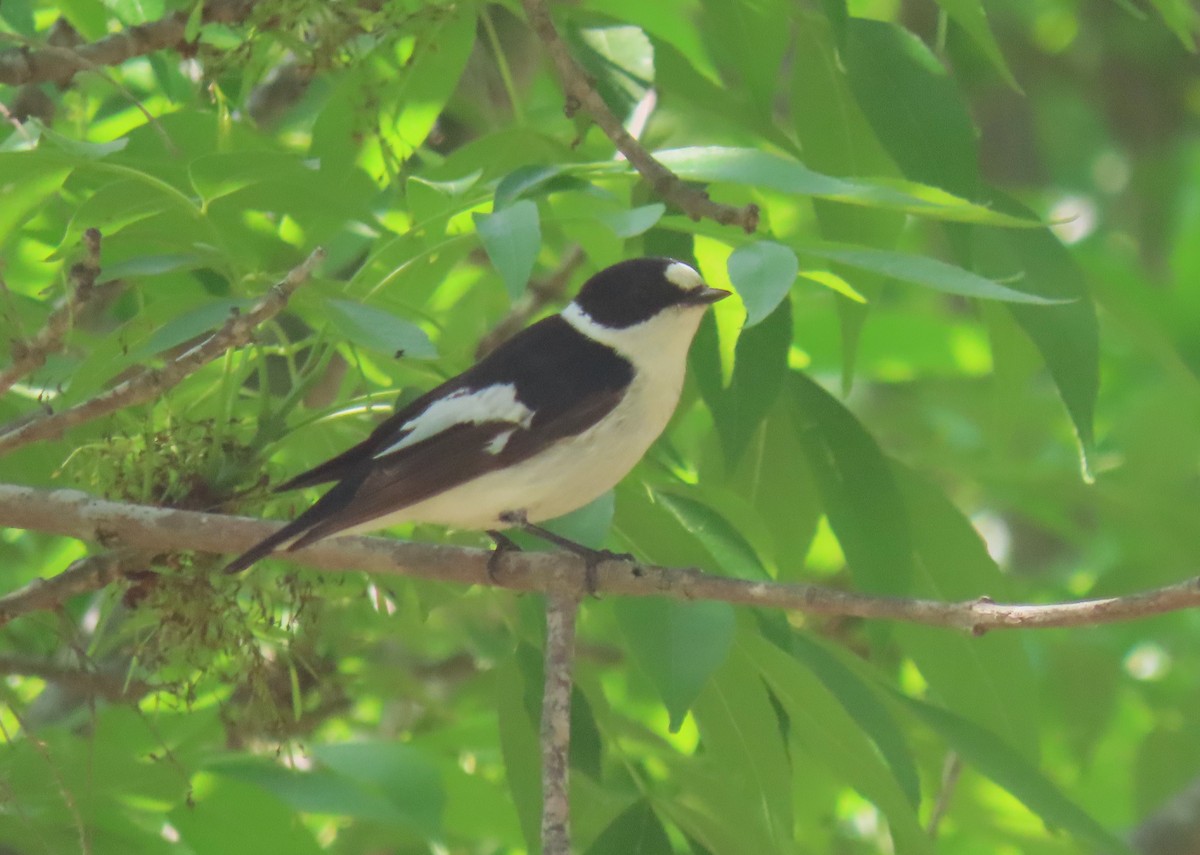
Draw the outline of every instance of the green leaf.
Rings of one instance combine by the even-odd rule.
[[[1042,355],[1078,434],[1085,465],[1094,441],[1094,415],[1099,386],[1099,331],[1095,308],[1078,264],[1061,243],[1047,230],[1019,234],[980,228],[975,234],[974,253],[977,269],[994,278],[1020,277],[1024,289],[1058,301],[1058,305],[1037,308],[1010,304],[1008,309]],[[1019,211],[1016,203],[1004,202]]]
[[[826,15],[800,12],[804,25],[797,27],[788,103],[795,135],[801,145],[806,164],[828,175],[898,177],[901,173],[876,136],[854,97],[844,66],[846,10],[830,15],[825,2]],[[852,206],[817,198],[812,205],[822,238],[887,249],[894,248],[902,233],[906,218],[902,213],[877,207]],[[883,277],[836,266],[832,273],[852,283],[855,291],[866,298],[865,303],[843,298],[835,301],[841,336],[841,380],[843,389],[850,390],[856,368],[860,336],[874,300],[883,285]]]
[[[844,652],[805,633],[793,633],[790,637],[790,653],[803,663],[844,708],[862,730],[874,743],[914,810],[920,807],[920,782],[916,765],[908,742],[887,706],[882,703],[883,696],[876,685],[861,678],[843,660],[848,658]],[[850,659],[858,665],[861,660]]]
[[[1020,87],[1008,66],[1002,52],[988,23],[982,0],[935,0],[950,18],[967,32],[995,68],[1012,88],[1020,92]]]
[[[770,534],[775,547],[774,562],[782,579],[804,578],[805,558],[817,529],[821,511],[819,495],[802,450],[800,434],[787,401],[779,398],[754,433],[737,467],[729,479],[729,485],[750,503]]]
[[[88,228],[98,228],[106,238],[110,238],[124,227],[171,209],[176,203],[175,199],[153,186],[137,180],[120,180],[107,184],[85,199],[75,211],[63,242],[63,247],[74,246]]]
[[[498,211],[511,206],[515,201],[541,188],[564,173],[563,167],[558,165],[529,165],[520,167],[502,178],[496,187],[493,210]]]
[[[1037,293],[1014,290],[964,269],[935,259],[886,250],[863,247],[846,247],[830,244],[815,244],[805,243],[796,247],[801,252],[933,289],[945,293],[982,299],[1047,306],[1068,302],[1071,298],[1043,296]]]
[[[684,602],[653,597],[624,599],[614,603],[614,610],[631,656],[649,678],[668,710],[671,731],[677,731],[690,707],[712,674],[725,660],[732,642],[735,623],[733,607],[724,602]]]
[[[516,301],[524,291],[532,273],[541,244],[541,233],[537,205],[529,200],[520,200],[508,207],[490,214],[472,214],[478,234],[493,265],[501,275],[511,300]]]
[[[129,139],[125,137],[101,143],[83,140],[58,133],[52,129],[43,125],[38,128],[43,149],[57,150],[79,161],[96,161],[123,150],[128,146]]]
[[[897,693],[899,701],[947,742],[967,763],[996,782],[1042,818],[1050,827],[1067,831],[1090,851],[1110,855],[1132,855],[1133,851],[1127,843],[1111,832],[1067,797],[1029,761],[989,731],[944,709]]]
[[[393,741],[369,741],[319,744],[312,747],[312,755],[329,769],[382,795],[403,814],[410,823],[427,837],[436,838],[441,834],[441,818],[445,802],[440,773],[436,765],[421,749]]]
[[[231,194],[250,186],[269,181],[287,181],[301,188],[311,185],[315,180],[316,170],[306,165],[293,155],[279,151],[241,151],[214,153],[197,158],[188,165],[188,175],[193,188],[207,206],[217,199]]]
[[[461,78],[475,41],[476,23],[474,5],[440,6],[436,14],[410,18],[416,43],[394,37],[382,39],[372,51],[359,57],[330,94],[313,126],[311,152],[321,159],[322,169],[330,168],[335,174],[351,166],[365,136],[374,143],[376,133],[381,137],[390,157],[409,158],[425,141]]]
[[[49,198],[57,193],[72,170],[72,166],[58,157],[48,157],[37,151],[27,152],[0,152],[0,197],[5,201],[0,207],[0,245],[4,244],[23,221]]]
[[[220,855],[233,852],[283,853],[290,855],[318,855],[323,851],[296,813],[277,798],[255,785],[217,776],[192,805],[181,806],[168,813],[168,820],[189,850],[199,855]]]
[[[989,729],[1032,761],[1038,756],[1039,707],[1037,685],[1025,644],[1013,633],[990,633],[982,637],[970,637],[933,627],[907,624],[894,626],[897,640],[918,665],[936,697],[947,707]],[[948,602],[964,601],[986,595],[1000,600],[1008,599],[1009,584],[986,550],[986,545],[970,521],[935,487],[925,482],[898,463],[891,468],[899,488],[913,540],[917,568],[911,595]]]
[[[726,575],[742,578],[765,580],[771,578],[754,549],[737,528],[714,509],[689,497],[660,490],[653,490],[654,499],[661,506],[669,510],[682,526],[706,548]]]
[[[709,316],[702,322],[693,351],[693,363],[700,367],[696,374],[701,394],[714,416],[715,424],[729,467],[736,466],[758,426],[777,398],[786,373],[792,334],[791,303],[785,298],[763,323],[742,331],[735,346],[732,378],[727,388],[720,388],[720,368],[712,363],[717,360],[715,324]]]
[[[566,34],[573,55],[583,68],[610,109],[620,118],[626,117],[643,97],[654,79],[653,50],[647,37],[639,27],[606,22],[602,24],[567,29]]]
[[[978,157],[975,128],[957,87],[942,64],[917,37],[899,25],[856,17],[849,19],[844,60],[855,97],[881,143],[908,178],[940,187],[966,198],[974,198],[979,192]]]
[[[773,189],[784,193],[805,195],[850,204],[903,212],[943,220],[1026,228],[1040,226],[1036,220],[1011,216],[959,198],[937,188],[912,182],[838,178],[816,172],[798,161],[755,149],[711,147],[697,147],[656,152],[656,157],[681,177],[692,180],[713,181]]]
[[[331,323],[352,343],[400,358],[431,359],[436,357],[436,351],[427,334],[417,325],[378,308],[346,300],[330,299],[324,302]]]
[[[255,301],[248,299],[228,299],[217,301],[188,310],[156,329],[148,339],[128,355],[131,360],[138,361],[183,343],[208,331],[217,329],[228,320],[232,312],[247,309],[254,305]]]
[[[787,3],[780,0],[762,0],[752,3],[731,3],[724,0],[701,0],[700,30],[709,53],[713,58],[727,87],[740,95],[742,100],[749,101],[759,116],[769,116],[782,83],[779,72],[790,43],[788,28],[783,22],[790,19],[792,11]]]
[[[857,585],[867,592],[900,595],[908,593],[915,570],[911,534],[903,503],[887,460],[860,422],[821,386],[802,374],[792,374],[788,380],[796,419],[801,428],[802,444],[821,493],[829,522],[842,547]]]
[[[215,760],[208,768],[226,777],[262,788],[295,810],[302,812],[361,818],[369,821],[411,826],[411,817],[394,802],[392,794],[374,786],[325,768],[319,768],[305,772],[298,772],[261,758],[239,756]]]
[[[804,427],[804,448],[820,489],[828,519],[859,587],[871,593],[932,597],[953,601],[989,594],[1003,596],[1003,582],[974,528],[946,500],[913,480],[905,470],[889,462],[859,422],[829,394],[803,375],[792,375],[797,418]],[[1003,735],[1013,747],[1035,757],[1037,720],[1034,704],[1035,686],[1025,654],[1016,639],[1000,637],[970,638],[934,629],[905,624],[888,628],[928,681],[932,691],[962,713]]]
[[[1197,48],[1194,34],[1200,27],[1200,12],[1186,0],[1149,0],[1180,41],[1191,53],[1196,53]]]
[[[538,845],[542,804],[541,796],[540,747],[538,737],[539,725],[526,706],[526,683],[515,654],[505,658],[495,672],[495,707],[498,721],[504,774],[508,784],[510,797],[518,815],[527,846],[531,852],[537,851]]]
[[[789,248],[770,241],[758,241],[738,248],[730,255],[727,262],[729,277],[746,307],[747,315],[745,327],[755,326],[772,313],[787,295],[799,272],[799,264],[794,251]]]
[[[749,836],[765,839],[767,846],[759,851],[785,853],[798,851],[795,845],[792,797],[792,769],[779,716],[753,658],[742,643],[742,638],[756,637],[754,632],[743,631],[725,663],[714,674],[696,700],[693,713],[700,734],[704,761],[709,771],[720,775],[720,781],[711,785],[713,795],[719,795],[723,806],[721,818]]]
[[[639,799],[614,820],[587,849],[585,855],[610,855],[617,852],[623,855],[674,855],[675,851],[661,821],[655,813],[649,801],[645,799]]]
[[[628,239],[642,234],[657,224],[665,212],[665,205],[658,203],[651,204],[610,214],[602,214],[599,218],[602,223],[612,230],[617,237]]]
[[[746,667],[758,671],[790,718],[792,738],[811,756],[873,803],[886,815],[897,852],[932,854],[934,845],[921,827],[909,794],[900,784],[859,725],[834,695],[799,662],[759,636],[745,633],[738,638],[738,648]]]

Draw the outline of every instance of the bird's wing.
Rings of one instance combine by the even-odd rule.
[[[517,464],[563,438],[585,430],[612,410],[621,399],[621,389],[580,397],[572,407],[560,410],[554,418],[533,429],[508,421],[455,424],[420,442],[362,464],[359,472],[341,481],[305,514],[313,514],[301,537],[287,548],[294,549],[397,511],[484,474]]]
[[[360,463],[371,458],[386,443],[402,436],[401,427],[421,414],[433,401],[454,391],[468,375],[464,374],[442,384],[412,401],[379,424],[366,439],[341,453],[275,487],[275,493],[312,486],[344,478]]]

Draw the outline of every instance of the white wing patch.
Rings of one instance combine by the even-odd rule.
[[[516,426],[496,436],[486,447],[491,454],[498,454],[518,427],[526,428],[530,426],[534,412],[517,399],[515,384],[497,384],[480,389],[461,389],[433,402],[423,411],[400,427],[405,436],[376,454],[375,459],[400,450],[430,438],[459,424],[478,424],[486,422],[507,422]]]
[[[486,446],[486,450],[493,455],[497,455],[501,453],[509,440],[515,432],[515,427],[496,435]]]

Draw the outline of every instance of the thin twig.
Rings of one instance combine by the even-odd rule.
[[[113,552],[89,556],[75,561],[64,571],[47,579],[37,579],[16,590],[0,595],[0,628],[17,616],[32,612],[56,609],[71,597],[101,589],[133,570],[145,568],[147,562],[144,555],[119,550]]]
[[[129,680],[123,671],[118,673],[69,667],[57,662],[43,658],[0,653],[0,674],[30,676],[67,687],[76,693],[88,696],[99,696],[111,701],[138,699],[152,689],[147,682],[135,679]]]
[[[67,784],[60,770],[51,755],[46,744],[29,725],[13,704],[7,710],[23,732],[27,741],[34,749],[45,764],[57,787],[60,795],[72,818],[78,835],[78,844],[81,855],[92,855],[93,851],[88,826],[84,823],[82,814],[74,794]],[[12,741],[10,737],[7,741],[11,744]]]
[[[546,633],[544,657],[544,688],[540,734],[542,761],[542,782],[543,808],[541,824],[541,842],[543,855],[570,855],[569,776],[570,714],[576,619],[580,597],[571,593],[549,593],[546,598]]]
[[[99,67],[120,65],[130,59],[166,49],[179,49],[184,43],[190,9],[183,9],[158,20],[136,25],[93,42],[73,47],[49,45],[32,50],[23,47],[0,52],[0,84],[14,85],[49,82],[65,85],[79,72]],[[209,0],[204,7],[201,20],[206,23],[237,23],[246,19],[257,5],[251,0]]]
[[[661,596],[686,600],[709,600],[819,614],[910,622],[982,634],[988,630],[1086,626],[1125,621],[1200,607],[1200,576],[1129,595],[1053,604],[1002,604],[985,597],[957,602],[869,595],[807,584],[753,581],[712,575],[693,568],[670,568],[610,559],[596,567],[596,593],[625,596]],[[217,554],[237,554],[281,528],[280,522],[114,502],[72,490],[53,490],[0,484],[0,525],[45,532],[151,551],[192,550]],[[582,558],[550,552],[506,553],[492,578],[487,550],[406,542],[380,537],[334,537],[278,557],[296,564],[331,571],[376,573],[463,584],[494,585],[515,590],[585,594]]]
[[[324,257],[324,250],[318,248],[302,263],[291,271],[278,283],[247,313],[234,311],[222,327],[212,335],[160,368],[144,370],[90,400],[60,412],[25,421],[0,432],[0,455],[35,440],[56,437],[66,429],[95,419],[120,409],[143,403],[160,397],[191,374],[232,348],[243,346],[250,341],[256,328],[282,311],[294,291],[308,279],[313,269]]]
[[[938,834],[941,821],[949,811],[950,804],[959,780],[963,766],[962,757],[956,752],[951,752],[946,755],[942,773],[941,786],[927,826],[927,835],[934,840]]]
[[[693,219],[708,218],[725,225],[737,225],[752,234],[757,228],[760,213],[757,205],[752,204],[739,208],[714,202],[703,192],[689,187],[676,175],[656,160],[625,128],[593,86],[586,73],[574,60],[556,28],[544,0],[521,0],[529,22],[553,61],[567,100],[566,111],[569,117],[581,109],[585,111],[624,155],[637,172],[648,182],[656,194],[675,205]]]
[[[84,233],[82,244],[85,251],[84,259],[69,270],[70,289],[68,295],[50,314],[46,322],[34,337],[26,341],[14,340],[11,344],[13,360],[12,365],[0,372],[0,395],[4,394],[16,383],[45,364],[48,356],[61,350],[65,336],[73,324],[77,312],[92,298],[100,270],[101,233],[92,227]]]
[[[552,273],[541,279],[531,281],[524,293],[505,316],[480,340],[475,353],[476,359],[481,359],[520,330],[534,317],[550,304],[562,299],[571,276],[586,258],[581,247],[574,245],[565,253],[558,266]]]

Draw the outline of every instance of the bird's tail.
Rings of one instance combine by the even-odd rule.
[[[275,551],[280,546],[294,539],[305,531],[309,526],[308,522],[299,517],[296,521],[284,526],[243,553],[226,565],[224,572],[228,574],[233,574],[243,570]]]

